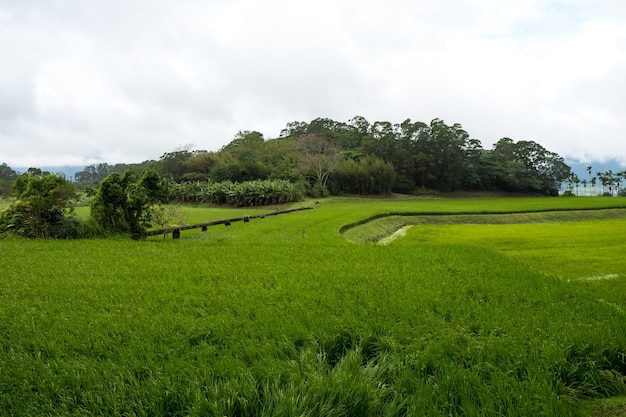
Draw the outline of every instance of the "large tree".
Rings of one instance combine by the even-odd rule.
[[[236,178],[230,180],[245,181],[259,179],[266,179],[269,171],[263,162],[263,150],[265,143],[263,136],[260,132],[254,131],[239,131],[233,140],[221,150],[230,153],[237,161],[239,172]]]
[[[420,129],[416,143],[416,153],[418,157],[418,171],[420,172],[419,185],[428,188],[448,191],[460,188],[467,173],[466,161],[467,157],[466,151],[469,141],[469,135],[459,124],[447,125],[440,119],[433,119],[429,126]]]
[[[332,144],[329,139],[313,134],[309,134],[299,139],[297,146],[300,152],[299,168],[301,173],[307,176],[315,181],[315,186],[319,193],[323,193],[327,192],[327,183],[330,176],[334,171],[339,163],[343,158],[338,148]]]
[[[564,159],[557,154],[547,150],[537,143],[532,141],[523,141],[515,142],[508,138],[503,138],[494,145],[493,155],[497,165],[496,169],[500,185],[504,188],[513,191],[525,191],[538,192],[549,195],[558,195],[558,191],[562,182],[568,179],[571,173],[571,168],[565,164]]]

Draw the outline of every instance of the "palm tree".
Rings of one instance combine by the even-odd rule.
[[[625,170],[615,174],[618,175],[619,180],[618,185],[618,195],[621,195],[621,191],[622,187],[621,184],[623,180],[626,180],[626,170]]]
[[[572,193],[573,187],[575,173],[571,173],[567,179],[568,189],[568,194],[571,193]]]
[[[596,187],[597,178],[594,176],[593,176],[590,181],[590,189],[591,187],[590,193],[593,193],[595,191]]]
[[[599,179],[602,186],[600,195],[603,195],[604,193],[604,187],[606,184],[606,178],[603,172],[598,171],[596,174],[597,178]]]
[[[581,181],[580,181],[579,177],[575,174],[573,174],[573,180],[576,187],[576,194],[578,197],[579,193],[579,185]]]
[[[581,182],[583,186],[584,191],[583,191],[585,196],[587,196],[586,187],[587,187],[587,183],[588,183],[586,179],[583,179]]]
[[[613,195],[613,188],[615,184],[615,178],[613,173],[612,170],[608,170],[605,174],[606,178],[606,181],[609,187],[609,192],[612,197]]]

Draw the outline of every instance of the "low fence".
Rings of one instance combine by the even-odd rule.
[[[299,211],[312,209],[312,207],[303,207],[300,208],[278,211],[263,214],[251,215],[227,219],[195,224],[192,225],[178,226],[162,229],[148,231],[140,235],[132,235],[133,239],[138,239],[152,236],[172,234],[173,239],[177,239],[180,238],[180,232],[184,230],[188,230],[200,228],[204,233],[209,226],[222,225],[229,226],[235,222],[242,221],[246,223],[253,219],[262,219],[266,217],[289,213]]]

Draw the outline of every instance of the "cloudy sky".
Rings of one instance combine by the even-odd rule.
[[[408,118],[426,122],[438,117],[449,124],[459,123],[487,149],[501,137],[534,141],[572,161],[593,162],[612,158],[626,164],[626,3],[622,0],[263,0],[0,0],[0,162],[11,166],[86,165],[99,162],[140,162],[191,144],[194,149],[216,150],[230,142],[239,130],[258,130],[268,139],[276,137],[288,122],[325,117],[344,122],[359,114],[371,122],[382,120],[398,123]]]

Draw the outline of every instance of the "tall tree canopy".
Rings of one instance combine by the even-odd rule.
[[[555,153],[548,151],[536,142],[530,141],[523,141],[515,142],[509,138],[503,138],[495,144],[492,153],[495,164],[495,172],[501,187],[511,191],[533,191],[551,195],[558,195],[559,185],[571,175],[571,168],[565,164],[564,159]]]

